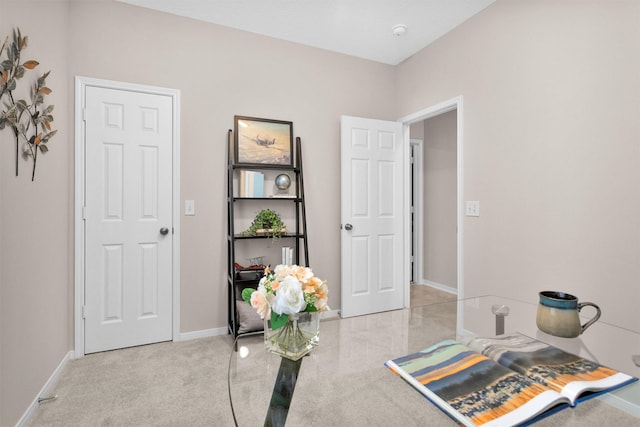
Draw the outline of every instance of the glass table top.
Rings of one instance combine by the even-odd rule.
[[[640,333],[598,321],[577,338],[558,338],[539,331],[535,324],[537,305],[495,296],[482,296],[351,318],[326,318],[321,321],[319,346],[296,363],[265,351],[262,334],[237,338],[237,349],[230,354],[228,378],[230,402],[237,426],[276,425],[456,425],[452,420],[384,366],[386,361],[419,351],[445,339],[467,340],[475,336],[490,336],[518,332],[639,378],[640,368],[634,363],[633,356],[640,354]],[[640,384],[636,383],[602,397],[605,409],[614,411],[616,422],[640,423]],[[602,407],[591,408],[588,400],[569,411],[561,411],[541,421],[538,425],[571,425],[571,411],[596,411],[602,418]]]

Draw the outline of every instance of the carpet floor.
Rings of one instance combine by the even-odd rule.
[[[234,426],[227,385],[229,361],[233,345],[232,337],[226,335],[180,342],[167,342],[93,354],[69,362],[61,374],[52,392],[58,399],[40,404],[26,425],[32,427],[190,426]],[[396,424],[372,418],[371,405],[379,398],[393,403],[399,410],[387,416],[405,426],[452,426],[456,424],[399,378],[389,373],[378,358],[367,357],[366,345],[357,346],[355,340],[352,347],[358,363],[344,362],[341,367],[349,377],[339,387],[320,373],[306,371],[296,392],[296,399],[322,399],[321,412],[303,417],[292,415],[287,426],[371,426]],[[572,409],[566,409],[537,423],[539,427],[576,426],[640,425],[640,420],[610,406],[598,399],[591,399]],[[362,323],[365,319],[351,318],[355,320],[330,320],[323,327],[323,345],[329,349],[335,346],[337,354],[339,342],[332,342],[332,328],[348,328],[351,322]],[[304,377],[322,384],[320,393],[310,396],[304,382]],[[445,325],[455,320],[455,312],[447,312],[436,322]],[[251,410],[251,393],[257,393],[252,385],[246,392],[247,410]],[[430,335],[438,333],[434,327],[424,324]],[[257,413],[254,420],[262,420],[265,414]],[[327,356],[328,364],[341,365]],[[248,367],[249,372],[259,372],[258,368]],[[386,339],[367,341],[382,344]],[[402,318],[389,312],[386,317]],[[451,299],[451,295],[439,295],[444,299]],[[382,328],[377,331],[378,335],[385,332]],[[325,356],[333,351],[324,351]]]
[[[234,426],[229,403],[227,383],[228,361],[233,341],[231,336],[219,336],[174,343],[168,342],[93,354],[69,362],[59,379],[53,393],[58,396],[55,400],[41,404],[29,422],[28,426],[103,426]]]

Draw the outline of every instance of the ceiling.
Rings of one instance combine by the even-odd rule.
[[[306,45],[393,65],[400,63],[494,2],[496,0],[116,0],[126,3],[221,25]],[[391,28],[399,24],[407,26],[406,33],[396,36]]]

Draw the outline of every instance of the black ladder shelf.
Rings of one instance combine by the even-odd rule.
[[[288,226],[286,232],[276,239],[280,242],[291,242],[294,249],[293,262],[297,265],[309,266],[306,214],[300,137],[295,138],[295,154],[293,160],[293,166],[273,165],[247,165],[237,164],[234,160],[234,130],[228,130],[227,149],[228,171],[227,178],[227,202],[228,208],[227,231],[228,263],[228,332],[236,338],[243,335],[251,335],[263,332],[263,326],[256,326],[259,318],[255,310],[242,300],[242,290],[249,287],[256,288],[263,274],[263,270],[244,268],[236,268],[238,245],[249,245],[257,240],[274,238],[266,235],[245,236],[238,233],[234,226],[236,217],[235,204],[251,204],[258,208],[266,203],[276,203],[280,206],[293,204],[295,210],[294,219],[295,226],[291,231]],[[295,196],[289,197],[240,197],[234,182],[239,182],[238,175],[242,170],[269,171],[276,173],[280,172],[293,174],[292,185],[295,184]],[[238,309],[240,303],[251,309]],[[242,318],[248,314],[252,319]],[[247,323],[254,326],[247,329]]]

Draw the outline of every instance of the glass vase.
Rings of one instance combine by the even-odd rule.
[[[265,317],[264,322],[264,334],[265,348],[269,351],[291,360],[296,361],[310,352],[314,347],[318,345],[319,339],[320,312],[304,312],[290,315],[286,324],[280,328],[276,329],[272,329],[270,319]]]

